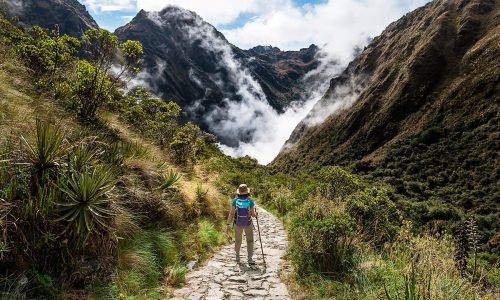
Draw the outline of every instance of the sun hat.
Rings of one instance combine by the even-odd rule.
[[[236,192],[237,195],[246,195],[250,193],[250,188],[245,184],[241,184],[238,188]]]

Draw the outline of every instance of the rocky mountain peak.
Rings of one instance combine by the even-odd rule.
[[[78,0],[5,0],[5,8],[8,15],[19,17],[20,23],[27,27],[35,25],[51,29],[58,25],[62,34],[68,34],[79,38],[84,32],[90,28],[96,28],[98,25],[83,5]]]

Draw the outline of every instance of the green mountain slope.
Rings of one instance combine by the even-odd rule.
[[[405,16],[392,24],[353,61],[341,76],[332,80],[330,89],[317,106],[295,131],[287,147],[271,165],[275,171],[311,170],[327,165],[338,164],[351,167],[356,172],[370,178],[384,181],[394,186],[398,194],[413,201],[405,205],[421,222],[433,221],[438,228],[441,221],[458,220],[463,211],[480,215],[482,231],[489,237],[499,230],[500,166],[498,159],[500,126],[500,60],[500,2],[495,0],[481,1],[441,1],[437,0]],[[356,94],[357,100],[352,106],[337,110],[319,125],[309,125],[315,114],[323,108],[343,100],[341,90],[346,87]]]

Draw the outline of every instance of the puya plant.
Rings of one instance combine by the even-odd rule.
[[[58,186],[62,193],[62,201],[58,202],[60,216],[56,221],[66,221],[68,225],[73,227],[78,236],[85,239],[95,230],[96,226],[100,226],[104,229],[110,229],[109,220],[115,215],[111,207],[112,199],[110,193],[114,187],[116,182],[114,174],[109,170],[99,167],[94,169],[90,172],[74,173],[68,176],[63,176],[61,180],[58,182]]]
[[[168,170],[166,173],[162,174],[160,181],[160,185],[157,189],[164,190],[168,190],[174,188],[176,183],[181,179],[182,175],[181,175],[173,170]]]
[[[59,166],[61,158],[67,149],[65,141],[65,135],[61,128],[41,121],[37,118],[36,123],[36,139],[34,144],[30,143],[22,134],[21,139],[26,147],[29,161],[33,167],[35,183],[39,185],[46,183],[50,176],[50,172]]]

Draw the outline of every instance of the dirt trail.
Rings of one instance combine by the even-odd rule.
[[[280,281],[279,274],[282,264],[282,259],[287,246],[286,234],[282,224],[277,218],[265,210],[258,208],[260,225],[267,268],[264,268],[256,227],[254,237],[255,241],[254,258],[257,264],[255,267],[250,268],[246,261],[246,244],[244,238],[241,251],[241,263],[235,263],[234,243],[224,247],[217,253],[203,266],[187,275],[186,280],[186,285],[182,288],[175,291],[175,299],[290,299],[286,286]]]

